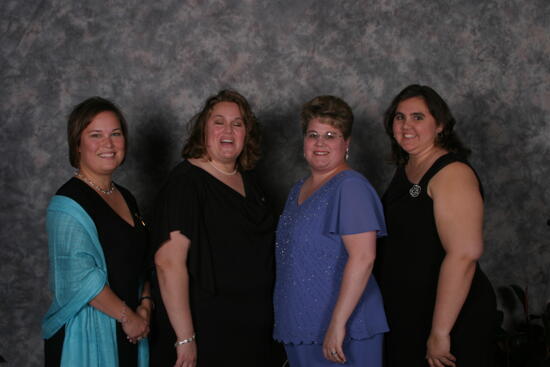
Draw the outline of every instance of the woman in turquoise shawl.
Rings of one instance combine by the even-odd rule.
[[[92,97],[75,106],[69,117],[68,124],[69,153],[71,165],[77,169],[75,175],[61,187],[51,201],[47,211],[47,225],[50,267],[50,286],[52,293],[52,303],[46,315],[42,326],[45,343],[45,366],[148,366],[148,347],[146,337],[149,331],[149,317],[152,307],[149,283],[145,282],[147,241],[146,231],[138,211],[136,201],[130,192],[112,181],[112,173],[124,161],[127,142],[127,131],[125,119],[119,109],[111,102],[99,97]]]

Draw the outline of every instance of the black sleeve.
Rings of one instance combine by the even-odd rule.
[[[184,235],[192,242],[196,239],[196,235],[201,208],[199,205],[199,194],[195,179],[189,169],[180,165],[175,168],[168,180],[157,196],[154,205],[153,215],[151,219],[150,233],[152,250],[156,252],[160,246],[168,240],[172,231],[179,231]]]

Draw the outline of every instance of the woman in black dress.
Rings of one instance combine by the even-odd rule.
[[[386,112],[385,127],[392,143],[393,159],[397,166],[395,175],[383,198],[388,234],[378,247],[377,274],[384,300],[390,331],[386,336],[386,360],[388,366],[432,366],[488,367],[493,365],[493,334],[496,311],[495,295],[490,284],[477,262],[483,251],[483,202],[479,178],[465,159],[467,152],[453,131],[455,121],[447,105],[435,91],[427,86],[411,85],[398,94]]]
[[[120,110],[111,102],[98,96],[86,100],[75,107],[69,117],[68,124],[69,153],[71,165],[78,169],[75,175],[57,191],[49,206],[47,220],[50,260],[50,284],[54,299],[43,323],[46,366],[139,366],[145,366],[147,345],[144,341],[138,342],[148,334],[151,306],[150,287],[144,276],[147,251],[146,231],[140,217],[136,201],[130,192],[112,181],[112,174],[125,159],[127,140],[126,122]],[[142,357],[138,359],[138,350]]]
[[[257,123],[246,99],[236,92],[224,90],[207,100],[203,109],[191,122],[191,132],[183,151],[184,161],[175,167],[157,199],[152,228],[153,251],[155,249],[156,277],[152,287],[156,306],[151,337],[151,364],[155,366],[254,366],[268,366],[276,362],[271,335],[273,322],[272,295],[274,280],[273,252],[275,221],[262,193],[249,169],[253,168],[259,156],[259,139]]]

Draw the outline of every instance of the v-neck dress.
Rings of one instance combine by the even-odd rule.
[[[390,329],[385,338],[386,362],[389,367],[409,366],[414,367],[429,367],[426,358],[426,343],[430,333],[441,264],[445,255],[437,229],[433,207],[433,201],[427,193],[427,188],[431,178],[447,165],[458,161],[469,165],[467,161],[456,155],[449,153],[439,158],[429,169],[419,183],[420,191],[415,197],[409,193],[413,184],[408,180],[403,166],[399,166],[387,190],[382,199],[388,228],[388,236],[380,241],[375,270],[381,288]],[[477,263],[469,293],[451,332],[451,352],[457,359],[457,367],[492,367],[492,362],[496,309],[495,296],[490,283]]]
[[[132,194],[122,186],[116,185],[117,189],[123,196],[133,217],[134,225],[129,224],[112,209],[100,196],[95,190],[81,180],[73,177],[57,191],[56,195],[66,196],[80,204],[92,219],[96,227],[104,255],[107,267],[109,285],[113,292],[133,310],[138,306],[140,282],[145,278],[148,240],[146,229],[141,218],[136,201]],[[117,343],[120,367],[136,367],[138,353],[137,346],[127,341],[126,336],[119,323],[117,323]],[[51,338],[45,341],[46,366],[59,366],[61,358],[65,331],[63,327]]]
[[[274,297],[275,311],[275,321],[274,338],[286,344],[299,345],[322,344],[341,288],[341,283],[348,256],[341,236],[345,235],[376,231],[378,237],[387,235],[382,207],[376,192],[365,177],[353,170],[344,170],[333,177],[300,204],[298,202],[299,194],[305,180],[300,180],[291,190],[277,228],[276,255],[277,273]],[[352,340],[365,340],[385,333],[388,329],[381,296],[376,279],[371,275],[364,291],[346,325],[346,343]],[[370,358],[380,359],[381,348],[375,356],[367,356],[367,361],[357,361],[353,366],[369,362]],[[304,364],[308,366],[316,366],[320,363],[311,361]],[[322,351],[318,350],[318,358],[323,361]]]
[[[275,221],[269,206],[253,175],[247,171],[242,174],[246,196],[243,196],[202,169],[185,160],[176,166],[157,197],[152,224],[152,248],[154,252],[168,240],[170,232],[178,230],[190,240],[187,266],[190,277],[190,302],[198,354],[197,362],[199,367],[214,366],[270,366],[275,360],[273,353],[274,344],[271,337],[273,321],[272,297],[274,278],[274,263],[273,254]],[[176,337],[170,323],[161,297],[158,281],[154,276],[153,291],[156,306],[150,340],[151,366],[172,366],[176,358],[174,344]]]

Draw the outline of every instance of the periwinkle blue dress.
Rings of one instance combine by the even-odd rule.
[[[287,346],[322,344],[339,294],[344,268],[349,258],[341,236],[376,231],[378,237],[386,235],[386,230],[383,211],[378,195],[364,176],[354,170],[346,170],[337,174],[299,205],[298,198],[304,179],[298,182],[291,190],[277,228],[276,253],[276,281],[274,297],[275,323],[274,338]],[[347,323],[345,346],[352,340],[366,340],[388,331],[380,290],[375,279],[371,275],[365,290]],[[348,365],[359,366],[368,365],[369,361],[350,361],[348,356]],[[380,360],[382,351],[380,346],[376,356],[371,356],[376,360]],[[305,364],[309,366],[323,365],[312,361]],[[321,354],[319,363],[323,363]]]

